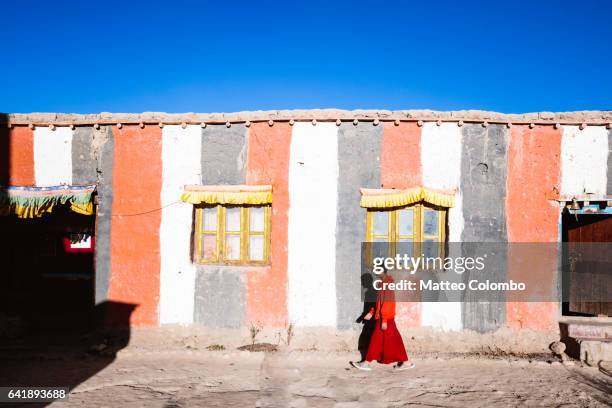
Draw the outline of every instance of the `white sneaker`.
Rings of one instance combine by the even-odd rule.
[[[415,364],[411,362],[406,363],[402,362],[399,363],[393,366],[393,369],[396,371],[401,371],[410,369],[415,368]]]
[[[351,361],[350,364],[355,368],[366,371],[370,371],[373,369],[365,362],[355,362]]]

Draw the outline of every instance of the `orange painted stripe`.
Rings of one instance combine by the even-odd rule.
[[[524,242],[554,243],[558,241],[559,208],[547,200],[554,189],[559,192],[560,176],[561,131],[549,126],[537,126],[532,129],[526,126],[514,126],[511,131],[508,154],[507,190],[506,205],[508,239],[509,243]],[[555,280],[554,271],[557,264],[557,258],[554,250],[545,256],[539,251],[538,256],[530,256],[527,263],[525,252],[521,249],[521,256],[511,253],[518,250],[511,246],[508,256],[508,279],[525,282],[530,287],[538,287],[552,294]],[[557,302],[509,302],[506,306],[507,324],[512,328],[553,329],[557,324],[558,306]]]
[[[9,129],[5,128],[0,131],[0,184],[19,186],[35,186],[34,165],[34,145],[33,130],[25,126],[19,126]]]
[[[384,123],[381,157],[381,183],[384,188],[407,188],[422,185],[421,154],[421,128],[414,122],[407,123],[401,122],[398,127],[393,123]],[[415,302],[401,302],[396,305],[396,322],[399,327],[421,327],[421,312],[420,293],[414,292]]]
[[[401,122],[398,127],[389,122],[384,124],[382,149],[381,156],[381,183],[384,188],[406,188],[422,185],[421,156],[421,128],[415,123],[411,122],[407,123]]]
[[[255,123],[249,128],[248,151],[246,173],[247,184],[271,184],[273,197],[271,224],[271,266],[247,273],[247,294],[246,323],[255,322],[260,322],[267,327],[283,327],[288,324],[287,297],[288,276],[287,272],[288,256],[287,250],[288,240],[288,218],[289,200],[288,183],[291,134],[291,125],[284,123],[278,123],[271,127],[266,123]]]
[[[158,311],[160,279],[160,254],[159,231],[161,220],[161,202],[160,198],[162,179],[161,140],[161,128],[149,126],[142,129],[136,126],[126,126],[120,129],[113,127],[114,141],[113,186],[113,198],[111,228],[111,272],[108,296],[110,301],[134,304],[137,306],[129,321],[131,326],[154,326],[158,324]]]

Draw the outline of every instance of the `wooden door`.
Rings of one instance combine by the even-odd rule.
[[[573,261],[565,261],[569,271],[563,271],[567,274],[563,284],[569,285],[569,302],[563,306],[567,314],[588,315],[599,315],[612,316],[612,302],[608,302],[612,293],[612,271],[609,267],[609,254],[601,252],[601,246],[597,249],[589,249],[588,245],[581,246],[582,257],[569,254]],[[571,243],[612,242],[612,215],[578,215],[578,219],[573,215],[565,214],[563,220],[563,241]],[[573,252],[569,244],[569,252]]]

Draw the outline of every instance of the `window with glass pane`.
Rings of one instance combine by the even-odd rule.
[[[242,209],[239,207],[228,207],[224,209],[225,211],[225,243],[224,258],[227,260],[239,260],[241,257],[241,215]]]
[[[382,242],[389,241],[389,212],[385,211],[374,211],[372,218],[373,218],[372,237],[375,242]]]
[[[265,219],[266,207],[251,207],[249,213],[249,241],[248,245],[249,251],[249,259],[252,261],[262,261],[266,259],[265,252]]]
[[[440,243],[444,243],[446,226],[446,208],[437,207],[422,203],[418,203],[410,206],[386,210],[382,209],[373,209],[368,211],[366,226],[366,241],[371,242],[389,242],[394,244],[389,247],[390,257],[398,253],[427,251],[429,256],[436,256],[443,247]]]
[[[271,206],[229,206],[217,205],[206,207],[196,207],[196,241],[195,245],[196,251],[195,257],[197,262],[204,263],[239,264],[267,264],[269,260],[270,230],[270,224]]]
[[[218,207],[207,207],[198,209],[202,214],[201,227],[200,231],[201,235],[201,255],[203,260],[212,262],[217,261],[218,257],[217,244],[217,237],[218,233],[217,228],[219,215],[218,212]]]
[[[436,239],[439,235],[439,212],[435,210],[425,207],[423,207],[422,215],[423,217],[423,237]]]
[[[443,242],[440,238],[442,229],[445,227],[440,224],[441,218],[440,211],[423,206],[421,211],[422,223],[422,254],[426,257],[439,257],[442,253],[442,248],[439,242]]]
[[[394,243],[395,247],[391,249],[393,253],[390,255],[401,254],[399,255],[407,254],[411,256],[414,252],[415,232],[415,224],[414,220],[415,208],[411,207],[396,210],[396,242]]]
[[[409,241],[414,241],[414,208],[406,208],[397,210],[397,216],[398,220],[397,227],[397,241],[403,242],[404,241],[411,242]]]

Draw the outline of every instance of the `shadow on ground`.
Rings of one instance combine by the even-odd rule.
[[[71,329],[39,329],[33,328],[16,336],[0,338],[0,386],[43,387],[67,387],[71,390],[96,374],[115,361],[117,352],[128,345],[130,338],[129,322],[136,305],[116,302],[106,302],[95,307],[96,324],[93,328]],[[49,405],[49,403],[25,403],[11,406],[42,407]]]

